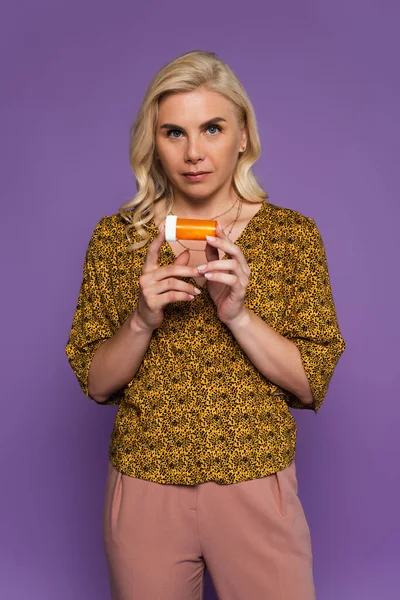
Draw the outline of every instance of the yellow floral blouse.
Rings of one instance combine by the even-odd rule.
[[[103,404],[119,405],[109,446],[109,459],[118,470],[130,476],[167,484],[195,484],[208,481],[229,484],[265,476],[283,469],[295,459],[296,423],[288,407],[319,411],[337,362],[345,347],[338,325],[331,289],[324,246],[315,222],[296,211],[265,202],[235,242],[241,249],[251,269],[251,276],[245,300],[246,306],[282,335],[290,339],[298,346],[314,398],[313,405],[304,405],[292,394],[274,384],[256,369],[228,329],[219,319],[206,287],[189,303],[170,303],[166,308],[164,322],[154,332],[140,367],[134,378]],[[82,283],[66,349],[68,360],[84,393],[88,396],[87,380],[90,363],[96,349],[115,333],[136,306],[139,291],[138,282],[148,245],[128,253],[123,221],[118,214],[102,217],[95,228],[89,243],[84,263]],[[171,247],[165,241],[160,252],[159,266],[171,264],[175,258]],[[149,223],[150,241],[157,235],[158,230],[153,220]]]

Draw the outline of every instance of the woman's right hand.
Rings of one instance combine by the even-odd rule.
[[[199,277],[198,268],[186,266],[189,260],[189,251],[185,250],[175,260],[174,264],[159,267],[158,262],[160,248],[165,241],[164,226],[161,226],[156,238],[150,243],[139,281],[139,295],[137,307],[133,316],[141,328],[153,330],[160,326],[164,317],[164,307],[171,302],[192,300],[200,291],[191,284],[176,278],[178,277]]]

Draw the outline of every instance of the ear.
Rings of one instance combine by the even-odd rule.
[[[239,150],[241,153],[245,151],[247,146],[248,140],[247,132],[245,127],[243,127],[241,134],[241,139],[240,150]]]

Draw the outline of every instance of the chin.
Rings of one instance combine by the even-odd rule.
[[[181,191],[183,192],[181,193],[190,198],[196,199],[200,200],[209,198],[216,192],[213,190],[207,190],[204,188],[201,190],[193,190],[187,191],[189,190]]]
[[[183,187],[179,186],[175,186],[175,190],[184,195],[197,198],[205,196],[209,197],[211,195],[217,191],[217,190],[206,185],[197,183],[199,184],[192,185],[190,184]]]

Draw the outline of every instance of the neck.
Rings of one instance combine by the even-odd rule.
[[[170,212],[175,215],[182,218],[203,219],[208,219],[215,218],[231,210],[239,202],[239,198],[234,194],[232,193],[231,197],[219,201],[203,200],[203,199],[196,202],[188,202],[181,199],[174,198]]]

